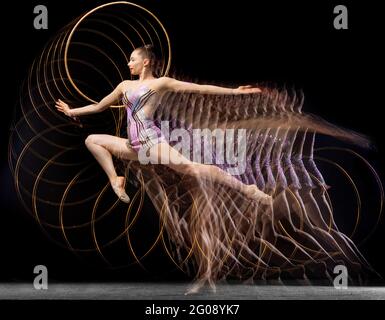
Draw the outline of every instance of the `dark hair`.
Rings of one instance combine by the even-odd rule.
[[[150,60],[150,66],[153,73],[155,77],[161,77],[164,66],[164,62],[163,59],[159,58],[159,56],[156,51],[154,46],[151,44],[147,44],[145,45],[134,49],[140,52],[141,56]]]

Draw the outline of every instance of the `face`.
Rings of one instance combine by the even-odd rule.
[[[148,65],[149,60],[142,57],[142,55],[137,51],[139,50],[135,50],[131,53],[130,58],[130,60],[128,64],[128,66],[132,75],[140,75],[144,67]]]

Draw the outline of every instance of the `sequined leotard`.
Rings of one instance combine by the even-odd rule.
[[[158,102],[157,92],[149,88],[145,85],[143,85],[134,90],[128,89],[123,96],[123,102],[126,106],[127,114],[127,130],[128,138],[127,145],[137,152],[142,148],[147,149],[156,144],[166,140],[160,129],[152,117]]]

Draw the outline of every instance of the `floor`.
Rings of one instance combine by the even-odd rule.
[[[381,300],[385,299],[385,287],[349,287],[345,289],[336,289],[331,286],[265,285],[225,284],[217,285],[217,289],[215,293],[206,288],[197,294],[184,295],[190,285],[185,283],[81,283],[49,284],[47,289],[38,290],[34,288],[32,283],[0,283],[0,300],[291,300],[295,299],[306,300],[312,300],[316,299],[325,300]]]

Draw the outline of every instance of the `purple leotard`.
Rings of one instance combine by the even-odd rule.
[[[137,152],[142,148],[148,149],[149,148],[156,144],[166,140],[160,129],[152,118],[153,113],[156,109],[157,95],[156,91],[153,90],[144,85],[143,85],[133,91],[129,89],[123,94],[123,102],[126,106],[127,114],[127,131],[128,137],[127,146],[130,147]],[[151,115],[146,114],[146,111],[152,113]]]

